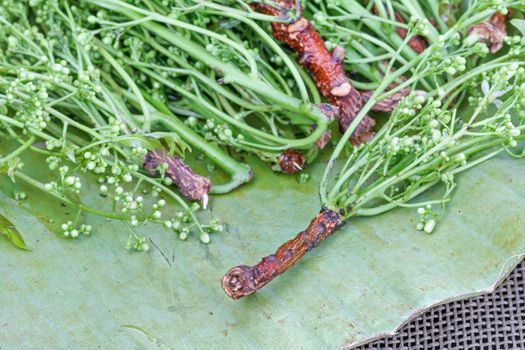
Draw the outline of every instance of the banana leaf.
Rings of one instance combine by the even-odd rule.
[[[320,163],[311,170],[313,179],[306,184],[298,184],[296,178],[273,174],[263,165],[255,165],[256,179],[253,183],[227,196],[212,198],[212,211],[204,213],[227,222],[227,231],[213,236],[211,245],[202,245],[196,237],[182,243],[173,232],[158,226],[140,227],[139,232],[149,236],[154,245],[148,253],[133,253],[124,248],[129,233],[123,224],[93,217],[88,218],[94,225],[92,236],[67,241],[52,233],[54,226],[76,214],[70,208],[54,204],[45,194],[31,190],[18,181],[15,185],[4,175],[0,181],[0,213],[14,225],[32,251],[19,250],[0,235],[0,271],[3,281],[0,293],[0,349],[50,348],[195,349],[298,349],[350,348],[369,339],[394,332],[405,322],[423,310],[439,303],[491,291],[520,260],[525,249],[524,223],[525,195],[524,161],[501,156],[460,176],[458,188],[437,229],[430,235],[415,230],[418,218],[415,209],[399,209],[377,217],[355,219],[311,252],[295,267],[275,280],[259,293],[239,301],[231,301],[221,290],[220,279],[230,267],[243,263],[252,264],[304,228],[319,209],[315,180],[325,164]],[[11,199],[14,188],[26,191],[29,199],[19,202]],[[26,167],[23,171],[40,172]]]

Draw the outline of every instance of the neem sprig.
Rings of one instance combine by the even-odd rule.
[[[423,55],[416,57],[395,72],[388,74],[340,140],[324,172],[319,188],[322,210],[312,221],[308,229],[284,244],[273,254],[263,258],[261,262],[251,267],[243,265],[232,268],[222,279],[222,287],[229,296],[236,299],[252,294],[292,266],[311,248],[330,235],[344,222],[349,222],[352,216],[375,216],[398,207],[416,208],[421,220],[416,228],[429,233],[435,229],[439,214],[432,211],[435,206],[444,208],[456,187],[455,176],[503,152],[507,152],[516,157],[524,157],[525,153],[519,146],[525,127],[525,37],[507,38],[508,53],[460,74],[456,70],[445,84],[423,97],[412,93],[401,101],[387,122],[370,142],[357,148],[349,148],[348,140],[380,96],[393,93],[386,89],[402,75],[414,68],[413,76],[406,81],[416,82],[427,76],[447,73],[447,68],[432,63],[436,54],[446,47],[449,54],[460,56],[468,51],[469,44],[456,43],[456,34],[465,32],[472,24],[472,18],[483,20],[497,11],[488,3],[480,2],[465,11],[454,27],[441,34],[442,39],[430,45]],[[439,198],[414,202],[417,196],[440,184],[443,191]],[[472,106],[459,114],[459,103],[466,100]],[[485,18],[478,18],[478,13],[484,13]],[[475,48],[469,54],[475,54]]]

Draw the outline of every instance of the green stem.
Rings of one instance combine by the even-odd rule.
[[[39,189],[68,204],[72,206],[85,212],[93,214],[99,216],[117,220],[126,221],[130,221],[130,218],[131,217],[108,212],[85,206],[79,203],[72,201],[64,196],[52,191],[47,190],[43,184],[26,175],[19,171],[16,171],[15,174],[16,177]]]
[[[151,129],[151,117],[145,100],[142,95],[140,90],[137,86],[133,80],[125,70],[104,48],[99,41],[98,52],[108,61],[124,80],[130,88],[134,93],[138,100],[142,109],[144,116],[144,120],[143,127],[144,131],[149,132]]]
[[[32,135],[27,141],[14,151],[10,153],[10,154],[4,157],[0,158],[0,165],[1,165],[16,157],[30,147],[34,142],[36,138]]]
[[[141,26],[161,37],[199,61],[222,74],[224,78],[225,83],[236,83],[261,95],[273,102],[291,111],[305,116],[312,120],[322,124],[327,122],[327,117],[318,109],[310,105],[305,105],[299,100],[295,98],[284,94],[258,79],[256,76],[249,76],[235,67],[225,62],[210,54],[199,45],[182,35],[156,23],[146,22]],[[121,13],[133,19],[141,18],[140,10],[119,0],[87,0],[96,5],[105,7]],[[168,17],[147,13],[149,15],[155,15],[154,18],[158,21],[167,24],[178,25],[181,23]]]
[[[212,194],[222,194],[227,193],[247,182],[251,181],[253,175],[252,171],[248,165],[240,163],[228,156],[217,146],[211,143],[205,141],[184,123],[177,118],[167,107],[160,102],[149,96],[145,95],[151,104],[158,110],[166,116],[153,118],[153,123],[159,123],[170,127],[175,130],[181,138],[203,153],[211,160],[215,163],[231,177],[228,183],[220,185],[213,184],[211,191]]]

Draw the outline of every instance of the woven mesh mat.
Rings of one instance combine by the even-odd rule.
[[[381,349],[416,349],[476,349],[485,350],[500,349],[505,350],[525,349],[525,261],[522,261],[494,293],[487,295],[450,303],[433,308],[410,322],[402,328],[398,334],[377,340],[356,348],[360,350]]]

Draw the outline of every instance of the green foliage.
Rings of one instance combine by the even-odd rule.
[[[23,250],[29,250],[23,238],[12,223],[8,219],[1,215],[0,216],[0,236],[4,236],[8,240],[16,247]]]
[[[408,23],[406,38],[399,40],[392,39],[396,34],[379,44],[373,35],[384,34],[385,27],[405,26],[399,22],[395,24],[389,21],[388,12],[375,14],[362,7],[337,1],[315,15],[317,23],[328,30],[338,29],[352,31],[352,35],[362,39],[368,52],[375,57],[388,57],[387,62],[377,63],[385,70],[383,79],[369,81],[378,85],[369,103],[365,106],[337,145],[321,183],[321,195],[324,205],[347,209],[347,216],[367,216],[380,214],[399,206],[417,208],[421,218],[416,228],[429,233],[434,230],[437,219],[442,216],[456,186],[456,175],[505,151],[516,158],[525,156],[521,143],[525,126],[525,40],[523,36],[505,37],[505,47],[499,55],[490,55],[485,43],[473,42],[468,30],[472,25],[488,18],[497,11],[503,12],[516,2],[471,2],[466,8],[454,7],[454,26],[432,26],[426,18],[433,18],[439,23],[435,13],[424,5],[420,9],[414,1],[402,1],[412,13],[409,22],[417,21],[419,29]],[[405,88],[411,92],[402,100],[372,141],[357,148],[349,147],[347,140],[355,128],[376,101],[381,101]],[[413,35],[421,35],[429,46],[418,56],[412,57],[407,44]],[[441,196],[414,203],[413,199],[438,184],[443,190]],[[352,37],[340,39],[339,43],[351,51],[357,42]],[[355,29],[362,24],[366,27],[359,33]],[[378,64],[367,63],[372,71]]]
[[[15,172],[23,167],[23,163],[21,162],[20,158],[16,157],[14,157],[9,159],[7,162],[0,163],[0,175],[3,174],[7,174],[10,178],[12,182],[16,182],[15,179]]]

